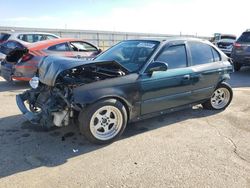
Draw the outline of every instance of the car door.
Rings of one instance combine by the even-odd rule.
[[[193,41],[189,41],[187,44],[190,51],[190,57],[191,55],[190,61],[192,66],[191,66],[193,71],[192,76],[191,74],[193,80],[192,97],[194,101],[198,101],[209,98],[213,92],[220,78],[223,71],[223,63],[221,62],[221,58],[219,53],[213,47],[206,43],[199,42]]]
[[[73,42],[69,42],[69,44],[72,50],[73,56],[73,57],[78,58],[85,60],[89,60],[96,56],[97,54],[98,56],[98,49],[94,46],[86,42],[80,41],[71,41]]]
[[[54,55],[58,56],[67,57],[73,58],[74,56],[74,55],[71,50],[68,43],[66,42],[58,44],[48,47],[45,51],[48,55]]]
[[[188,54],[186,48],[185,42],[178,42],[178,43],[166,45],[159,53],[160,54],[156,56],[155,61],[159,61],[164,62],[168,64],[168,70],[155,72],[151,75],[146,73],[142,75],[140,79],[141,83],[142,96],[141,101],[141,116],[149,113],[156,112],[175,107],[188,104],[192,102],[191,100],[192,78],[191,80],[192,69],[188,65]]]

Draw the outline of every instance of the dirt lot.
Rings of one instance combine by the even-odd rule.
[[[129,125],[123,137],[114,143],[104,146],[98,146],[88,143],[79,133],[75,126],[43,132],[39,127],[31,125],[23,119],[15,103],[15,95],[27,88],[27,84],[18,82],[10,84],[0,79],[0,175],[0,187],[131,187],[238,187],[250,187],[250,80],[250,69],[245,69],[240,72],[233,74],[231,83],[234,88],[234,98],[230,106],[225,111],[217,112],[204,110],[199,106],[189,109]]]

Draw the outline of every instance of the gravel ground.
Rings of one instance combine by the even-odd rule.
[[[249,99],[250,93],[250,69],[246,69],[232,75],[231,84],[234,88],[234,97],[230,106],[224,111],[219,112],[203,110],[200,106],[136,123],[130,124],[121,139],[109,145],[99,146],[91,144],[82,137],[75,126],[60,128],[45,132],[38,127],[31,125],[23,119],[15,103],[15,95],[28,88],[27,83],[15,82],[10,84],[0,79],[0,160],[0,187],[220,187],[250,187],[250,103]]]

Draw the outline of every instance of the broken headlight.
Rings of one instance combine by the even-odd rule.
[[[37,77],[33,77],[29,82],[30,86],[34,89],[36,89],[39,85],[39,78]]]

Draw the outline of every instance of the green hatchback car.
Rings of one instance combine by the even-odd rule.
[[[78,123],[81,133],[89,140],[94,143],[103,144],[111,142],[118,138],[123,132],[128,122],[135,121],[182,109],[193,105],[200,104],[206,109],[219,110],[225,109],[231,102],[233,95],[232,89],[225,81],[229,79],[233,69],[228,57],[215,46],[206,40],[187,38],[169,38],[165,39],[150,39],[128,40],[119,43],[101,54],[91,61],[86,61],[55,57],[46,57],[39,65],[39,77],[35,77],[30,81],[31,89],[17,96],[17,104],[24,115],[28,120],[35,124],[39,124],[45,127],[60,126],[68,126],[72,120]],[[29,104],[27,109],[25,102]]]

